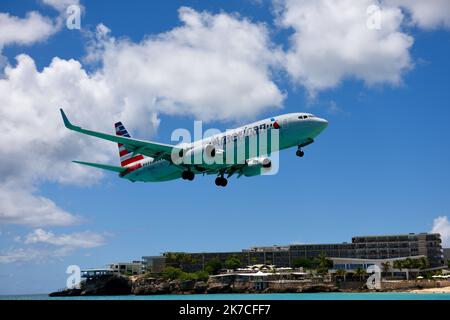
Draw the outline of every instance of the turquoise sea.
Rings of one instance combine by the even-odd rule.
[[[382,292],[378,293],[298,293],[276,294],[208,294],[174,295],[132,296],[134,295],[118,296],[103,296],[81,297],[64,297],[52,298],[45,294],[25,295],[0,295],[0,300],[450,300],[450,293],[426,293],[422,294],[412,293]]]

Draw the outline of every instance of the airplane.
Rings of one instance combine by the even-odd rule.
[[[327,127],[328,121],[309,113],[289,113],[251,123],[242,127],[189,143],[174,145],[142,140],[132,138],[121,122],[115,123],[115,135],[84,129],[71,123],[63,110],[60,109],[65,128],[81,133],[117,143],[119,148],[120,166],[80,161],[72,161],[79,164],[111,171],[118,173],[119,177],[132,181],[157,182],[179,179],[193,181],[196,174],[216,175],[215,184],[223,188],[229,183],[227,179],[236,174],[238,179],[242,176],[250,177],[260,175],[271,169],[272,164],[270,153],[297,146],[296,154],[299,158],[304,156],[303,148],[314,142],[316,137]],[[274,133],[278,134],[277,144],[271,144],[260,154],[256,154],[249,151],[250,138],[262,139],[263,134],[274,136]],[[233,161],[223,161],[231,150],[238,150],[237,147],[242,147],[244,151],[239,162],[234,154]],[[200,161],[191,161],[200,157]]]

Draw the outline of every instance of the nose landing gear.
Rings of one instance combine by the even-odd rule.
[[[299,157],[303,157],[304,155],[304,151],[299,147],[297,151],[296,150],[296,155]]]

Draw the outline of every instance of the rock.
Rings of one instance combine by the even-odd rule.
[[[168,283],[170,293],[177,293],[181,291],[180,286],[180,280],[173,280]]]
[[[154,279],[150,281],[136,281],[133,285],[132,289],[132,293],[136,295],[155,295],[172,293],[169,283],[168,283],[164,281],[159,281]]]
[[[82,290],[81,295],[126,295],[131,294],[132,285],[128,278],[123,276],[113,275],[114,276],[109,276],[95,279],[95,280],[86,281],[83,289]]]
[[[231,292],[231,288],[229,284],[227,284],[216,282],[211,282],[210,284],[209,282],[207,289],[207,293],[229,293]]]
[[[336,292],[340,290],[335,286],[333,285],[319,284],[315,284],[313,285],[305,286],[301,288],[300,288],[298,292],[308,293],[325,292]]]
[[[81,294],[81,289],[66,289],[64,290],[58,291],[50,293],[49,296],[52,297],[72,296],[80,296]]]
[[[181,291],[186,292],[195,290],[194,289],[194,285],[195,287],[196,281],[194,280],[184,280],[179,283],[179,287]]]
[[[204,281],[199,281],[195,283],[194,288],[194,292],[197,293],[204,293],[207,289],[208,286],[207,285]]]

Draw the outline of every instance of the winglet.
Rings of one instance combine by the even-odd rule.
[[[65,127],[71,130],[75,130],[73,129],[78,128],[80,127],[77,127],[72,124],[71,123],[67,117],[65,113],[62,108],[60,108],[61,116],[62,116]]]

